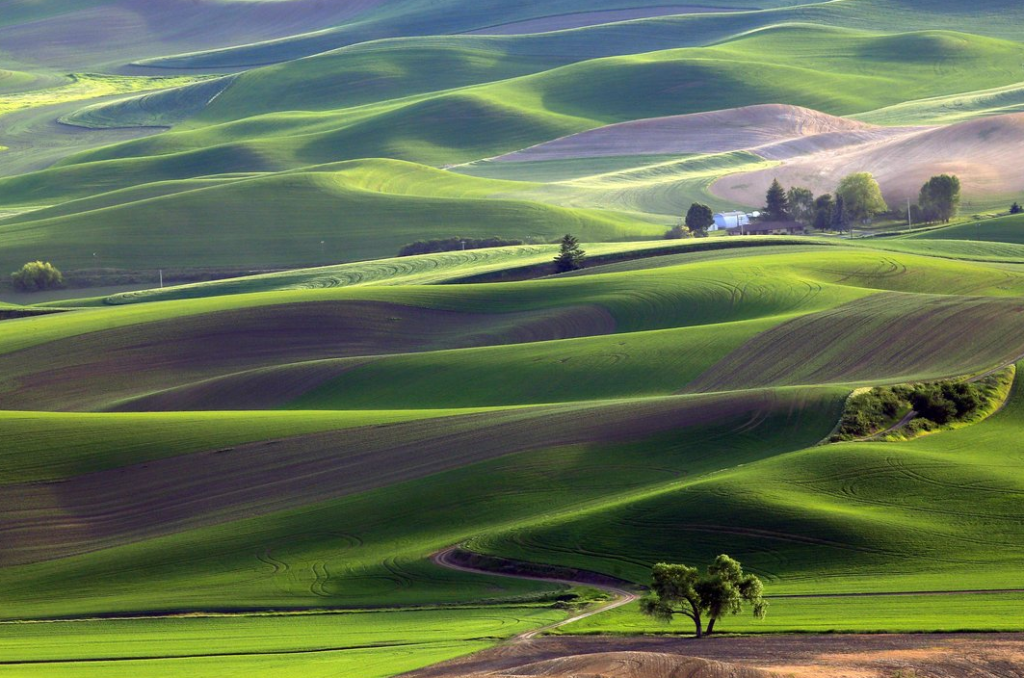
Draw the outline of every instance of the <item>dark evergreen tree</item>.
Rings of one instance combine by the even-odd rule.
[[[554,260],[558,272],[565,272],[580,269],[585,259],[585,252],[580,248],[578,239],[570,234],[566,234],[561,240],[560,245],[560,251]]]
[[[789,221],[791,218],[788,198],[786,192],[777,179],[774,179],[766,194],[765,220],[770,221]]]
[[[831,194],[824,194],[815,199],[814,204],[814,220],[813,225],[816,229],[824,231],[830,228],[832,224],[833,212],[835,208],[834,202]]]

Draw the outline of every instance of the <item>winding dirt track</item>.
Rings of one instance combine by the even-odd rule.
[[[542,581],[565,584],[572,586],[583,585],[605,591],[613,596],[612,600],[567,619],[522,633],[514,637],[510,642],[514,643],[527,641],[543,633],[628,604],[637,600],[639,596],[634,592],[616,586],[551,577],[502,573],[467,566],[453,562],[453,556],[459,546],[451,546],[433,555],[431,559],[436,565],[452,570],[493,576]]]

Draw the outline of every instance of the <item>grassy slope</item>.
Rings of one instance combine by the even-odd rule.
[[[682,471],[693,477],[718,468],[726,457],[739,463],[812,443],[832,427],[843,393],[825,390],[742,396],[671,399],[649,406],[624,402],[566,412],[567,417],[523,420],[521,432],[509,441],[568,440],[564,433],[612,424],[632,433],[627,443],[610,440],[540,445],[513,458],[497,459],[417,480],[281,513],[199,529],[62,560],[9,568],[3,582],[6,615],[72,614],[98,610],[181,607],[346,605],[456,601],[501,597],[544,587],[526,582],[495,582],[479,577],[437,570],[423,560],[430,550],[494,528],[566,514],[633,494],[646,485],[676,484]],[[113,588],[103,583],[111,568],[131,567],[137,575]],[[451,449],[451,425],[439,420],[437,429]],[[261,554],[288,568],[259,566]],[[47,597],[40,597],[39,581],[52,583]],[[685,413],[695,407],[705,413],[694,419]],[[745,433],[723,438],[723,433],[739,429]],[[622,471],[609,477],[609,463]],[[53,597],[54,584],[63,594]],[[467,514],[465,506],[479,507]]]
[[[245,447],[242,455],[219,457],[217,474],[184,482],[223,483],[202,496],[217,503],[239,491],[230,479],[274,461],[278,484],[295,472],[285,461],[305,454],[321,475],[298,494],[269,493],[245,507],[247,519],[210,525],[209,516],[233,517],[239,506],[213,504],[190,513],[188,530],[152,533],[129,530],[90,534],[108,549],[6,569],[0,588],[7,615],[85,614],[98,611],[202,607],[344,605],[462,601],[536,593],[543,585],[503,582],[436,570],[423,559],[432,549],[468,538],[480,549],[547,562],[568,562],[642,580],[650,560],[666,557],[696,560],[725,549],[773,581],[775,591],[936,589],[955,567],[968,568],[963,588],[1009,587],[1020,556],[1012,504],[1017,488],[1014,463],[997,464],[1024,408],[1020,385],[1010,408],[985,424],[900,445],[808,448],[831,431],[848,388],[786,388],[657,399],[643,398],[505,411],[482,418],[454,419],[451,412],[408,412],[409,422],[391,424],[389,441],[420,430],[441,457],[509,444],[474,463],[337,498],[302,493],[330,488],[329,468],[341,462],[360,432],[350,428],[319,438],[294,438],[300,431],[339,426],[331,414],[293,413],[264,419],[267,433],[293,436],[273,448]],[[203,321],[240,328],[233,315],[246,306],[260,311],[285,302],[398,302],[466,312],[602,306],[623,335],[515,347],[421,354],[441,399],[537,402],[550,399],[560,379],[563,398],[650,395],[714,362],[760,328],[778,324],[784,314],[828,309],[881,290],[897,290],[922,302],[937,289],[1003,313],[1024,286],[1020,274],[999,267],[918,256],[840,248],[707,259],[687,264],[496,285],[316,289],[132,305],[0,324],[0,344],[20,366],[32,368],[34,343],[43,368],[75,373],[53,362],[54,338],[71,337],[86,352],[94,341],[116,356],[109,337],[122,326],[139,346],[173,340],[153,321],[172,319],[177,329],[202,336]],[[133,460],[184,468],[224,445],[237,446],[236,427],[247,415],[177,415],[203,424],[202,433],[174,438],[174,416],[138,415],[131,430],[115,426],[122,415],[25,415],[15,457],[34,458],[40,426],[75,436],[74,454],[60,462],[18,465],[1,492],[35,491],[9,482],[64,477],[82,467],[116,468]],[[365,399],[416,405],[415,366],[364,381]],[[893,628],[949,624],[923,602],[912,615],[893,619]],[[46,504],[69,520],[79,509],[74,476],[65,480],[62,505]],[[130,465],[109,481],[139,487],[152,481],[144,465]],[[803,604],[784,624],[820,628],[814,604]],[[175,473],[157,473],[169,483],[142,496],[181,496]],[[968,478],[956,507],[941,506],[954,480]],[[969,520],[985,520],[984,549],[975,549]],[[346,426],[399,415],[345,413]],[[961,503],[974,507],[968,522],[949,521]],[[109,530],[139,512],[112,510]],[[941,444],[965,435],[948,453],[913,446]],[[72,530],[50,549],[79,548]],[[110,573],[126,568],[137,574],[113,587]],[[385,380],[411,376],[408,390],[391,390]],[[861,607],[863,616],[848,627],[869,628],[871,607]],[[510,380],[513,370],[529,375],[537,358],[538,379]],[[352,395],[339,388],[329,395],[349,407]],[[329,441],[331,455],[303,441]],[[481,373],[506,383],[502,391],[490,386]],[[962,461],[976,445],[985,459]],[[7,554],[33,552],[19,541]],[[166,439],[174,444],[156,451],[151,443]],[[972,345],[960,342],[963,363]],[[794,348],[814,351],[813,339]],[[614,616],[608,624],[635,624]],[[701,520],[679,521],[689,511]],[[896,448],[901,464],[888,464]],[[992,602],[1010,615],[1008,602]],[[950,352],[947,341],[934,362]]]
[[[461,39],[475,46],[511,45],[515,53],[554,54],[575,58],[619,55],[634,52],[637,43],[660,49],[701,45],[724,40],[747,31],[781,23],[800,22],[876,30],[881,24],[899,30],[948,29],[1011,39],[1016,39],[1015,24],[1024,14],[1014,0],[987,0],[967,13],[961,4],[948,0],[928,4],[928,12],[922,12],[917,0],[858,0],[854,2],[759,2],[756,10],[720,14],[699,14],[636,20],[549,34],[511,38],[502,37],[466,36]],[[223,68],[238,64],[253,65],[279,62],[316,54],[345,45],[402,34],[422,36],[423,30],[404,31],[397,26],[387,27],[365,23],[335,30],[224,50],[171,57],[150,62],[162,66],[184,68]],[[444,11],[444,4],[435,6],[443,21],[489,25],[500,22],[500,13],[510,11],[506,4],[479,3],[472,6],[462,6],[458,12]],[[532,4],[515,5],[523,15],[544,13],[544,9]],[[404,42],[420,44],[436,41],[433,37],[409,37]],[[419,21],[438,27],[438,16]],[[738,9],[751,10],[752,3],[742,3]],[[586,10],[596,9],[593,3],[588,3]],[[620,9],[624,3],[618,2],[614,6]]]
[[[616,265],[618,271],[497,285],[423,286],[361,286],[281,291],[91,309],[60,317],[26,319],[0,327],[0,347],[24,350],[5,358],[5,391],[22,407],[108,407],[173,387],[179,391],[126,407],[246,407],[253,389],[273,395],[262,406],[378,409],[502,405],[673,393],[711,369],[691,387],[706,390],[799,383],[870,382],[892,378],[935,377],[980,370],[1019,354],[1017,296],[1024,287],[1021,273],[983,264],[845,248],[801,250],[757,255],[701,258],[681,265],[677,255],[664,257],[676,265],[652,269],[645,261]],[[345,334],[338,337],[307,338],[303,333],[316,326]],[[986,339],[967,343],[959,336],[986,327]],[[63,339],[57,361],[44,342]],[[188,353],[199,348],[198,335],[208,348],[201,361]],[[908,345],[895,355],[886,348],[894,340]],[[226,351],[231,331],[246,334]],[[744,367],[756,363],[757,380],[751,381]],[[874,299],[862,299],[881,291],[899,292]],[[134,373],[131,382],[117,376],[128,368]],[[521,343],[525,345],[478,349],[472,347]],[[917,319],[910,325],[900,324],[907,313]],[[499,388],[478,376],[491,373]],[[952,298],[927,294],[941,288]],[[431,325],[444,319],[445,329]]]
[[[485,275],[514,274],[517,269],[548,264],[559,250],[557,245],[522,245],[392,258],[242,277],[75,300],[47,303],[40,306],[79,307],[126,304],[297,289],[361,286],[385,286],[454,283]],[[753,237],[736,237],[725,240],[662,240],[621,243],[585,243],[588,266],[618,266],[612,262],[621,258],[662,259],[675,253],[683,260],[690,261],[713,252],[721,252],[723,256],[738,256],[739,250],[759,251],[784,247],[806,246],[803,238],[767,241]]]
[[[185,671],[211,675],[238,675],[269,672],[282,676],[306,676],[326,671],[370,678],[380,678],[475,651],[529,628],[556,621],[565,614],[542,607],[491,607],[458,611],[444,610],[365,612],[340,614],[132,620],[101,620],[47,624],[24,624],[5,628],[0,644],[6,661],[33,660],[37,664],[15,668],[21,676],[180,676]],[[58,647],[49,642],[55,636],[66,641]]]
[[[522,200],[500,199],[505,183],[463,177],[394,161],[374,161],[330,171],[278,174],[147,198],[144,188],[121,198],[140,199],[92,210],[96,199],[58,208],[56,217],[43,210],[0,224],[4,245],[0,250],[0,263],[9,267],[42,256],[62,268],[143,268],[204,267],[241,268],[252,266],[283,267],[388,256],[412,241],[429,238],[498,236],[551,241],[569,231],[590,242],[661,234],[663,227],[609,212],[554,207]],[[60,215],[80,205],[81,212]]]
[[[1021,460],[1015,444],[1024,416],[1024,389],[1018,380],[1007,408],[981,424],[904,443],[852,443],[814,448],[732,470],[680,492],[625,506],[614,517],[602,514],[600,528],[592,519],[553,528],[518,540],[519,552],[556,561],[569,561],[568,549],[577,549],[599,559],[601,553],[629,552],[650,559],[642,542],[629,536],[652,528],[671,532],[665,539],[676,546],[674,557],[686,560],[704,559],[726,545],[732,554],[745,550],[743,562],[757,561],[765,574],[804,569],[803,579],[816,581],[819,590],[911,591],[1017,587],[1016,566],[1020,559],[1020,526],[1014,507],[1024,491],[1018,471]],[[988,616],[948,614],[951,601],[918,600],[905,609],[903,600],[864,599],[844,608],[843,620],[825,621],[815,617],[838,602],[775,601],[783,620],[803,619],[814,630],[854,628],[908,629],[1019,628],[1019,594],[970,604]],[[586,624],[577,630],[617,629],[642,630],[667,629],[662,625],[641,619],[635,610]],[[738,627],[753,630],[760,626],[741,619]],[[713,519],[708,520],[708,503],[714,504]],[[776,586],[776,593],[791,590],[793,586]],[[814,541],[800,538],[814,533]]]
[[[170,133],[81,154],[64,164],[81,165],[106,160],[136,159],[120,168],[123,183],[138,182],[153,174],[165,178],[172,171],[193,177],[202,164],[246,165],[252,170],[298,166],[361,157],[395,157],[433,164],[460,162],[492,156],[577,131],[621,120],[711,110],[755,103],[790,103],[838,114],[862,112],[914,98],[961,92],[968,73],[973,87],[1000,86],[1015,82],[1022,48],[1013,43],[959,34],[933,32],[893,37],[808,26],[782,26],[754,33],[717,46],[592,60],[492,84],[336,110],[296,113],[284,110],[243,120],[245,108],[232,106],[227,120],[213,108],[190,123],[197,129]],[[31,192],[33,176],[0,182],[0,198],[9,203],[42,199]],[[66,166],[38,176],[60,191]],[[284,65],[275,74],[279,89],[288,90],[294,83]],[[701,82],[716,83],[699,97],[688,96]],[[223,96],[245,97],[244,90],[236,84]],[[681,78],[691,84],[685,93],[676,89]],[[328,104],[314,99],[307,108],[320,109]],[[759,56],[766,52],[775,55],[769,63]],[[101,162],[94,171],[111,171]]]
[[[1024,244],[1024,215],[1012,215],[989,220],[970,222],[928,232],[924,234],[907,236],[906,241],[914,242],[922,239],[933,240],[954,240],[975,241],[997,243],[1007,243],[1015,245]],[[896,245],[902,245],[903,240],[894,241]]]
[[[710,109],[761,101],[785,101],[840,114],[866,110],[907,98],[958,91],[967,72],[974,87],[1001,85],[1016,79],[1022,47],[998,40],[938,32],[893,36],[807,26],[785,26],[763,30],[714,47],[593,60],[497,83],[339,110],[269,114],[134,141],[90,152],[43,172],[0,180],[0,199],[7,203],[52,203],[131,185],[242,171],[271,171],[350,158],[380,155],[440,163],[475,159],[617,120]],[[409,240],[432,235],[431,225],[445,219],[464,235],[536,235],[547,238],[574,228],[590,240],[655,233],[657,228],[630,225],[616,215],[558,213],[559,226],[551,228],[551,212],[535,205],[409,202],[403,197],[344,194],[340,199],[358,223],[342,239],[333,236],[333,208],[339,200],[338,189],[295,174],[216,188],[207,193],[183,193],[155,201],[3,229],[11,263],[44,256],[67,266],[123,266],[130,260],[153,268],[174,266],[175,261],[158,261],[156,254],[171,252],[195,265],[232,266],[242,258],[268,266],[316,263],[319,241],[332,248],[330,258],[361,258],[389,253]],[[507,194],[557,203],[674,214],[690,200],[705,199],[707,184],[718,174],[759,162],[756,158],[710,158],[645,168],[542,188],[523,186]],[[206,231],[216,228],[224,244],[244,232],[253,237],[227,255],[191,248],[181,222]],[[250,75],[264,86],[290,90],[287,65],[265,75]],[[298,91],[289,106],[325,107],[332,95],[317,101],[316,88]],[[697,99],[675,90],[681,78],[689,83],[716,82],[715,87]],[[307,234],[286,244],[272,233],[282,221]],[[390,228],[366,230],[358,222],[383,212]],[[118,245],[94,257],[80,237],[95,243],[116,240]],[[243,115],[245,90],[238,82],[223,95],[241,97],[232,114]],[[246,189],[258,190],[259,196],[285,194],[289,200],[258,201]],[[525,223],[515,233],[483,223]],[[410,78],[387,96],[422,80]],[[478,66],[483,74],[495,61],[491,57]],[[64,252],[45,245],[61,239]],[[135,225],[148,225],[144,237]],[[774,54],[768,64],[759,55]]]

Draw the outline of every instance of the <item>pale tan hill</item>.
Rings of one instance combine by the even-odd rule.
[[[558,139],[500,157],[495,160],[518,162],[631,155],[720,153],[748,149],[770,159],[781,159],[818,151],[841,148],[906,135],[907,129],[880,127],[829,115],[801,107],[777,104],[767,104],[703,113],[647,119],[614,124]]]
[[[841,177],[852,172],[867,171],[877,177],[887,201],[894,204],[902,203],[908,198],[916,200],[921,185],[931,176],[942,173],[956,174],[961,180],[966,197],[1000,196],[1024,191],[1024,112],[975,120],[940,128],[927,128],[859,146],[819,152],[786,161],[783,166],[724,177],[711,186],[712,193],[724,199],[747,205],[762,205],[767,187],[775,177],[786,186],[799,185],[812,189],[816,193],[832,192]]]
[[[768,678],[779,675],[757,669],[679,655],[647,652],[609,652],[562,657],[491,672],[466,674],[457,678],[677,678]]]

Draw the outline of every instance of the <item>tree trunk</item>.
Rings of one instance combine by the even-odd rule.
[[[709,621],[706,630],[705,634],[708,636],[712,636],[716,618],[712,617]]]
[[[696,633],[695,638],[699,639],[703,637],[702,622],[701,617],[699,613],[695,613],[693,618],[695,625]]]

